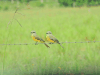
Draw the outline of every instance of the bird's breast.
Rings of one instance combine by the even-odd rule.
[[[50,36],[46,36],[47,40],[50,42],[54,43],[54,41],[53,40],[48,37]]]
[[[31,36],[34,41],[40,42],[40,40],[36,39],[36,37],[35,36]]]

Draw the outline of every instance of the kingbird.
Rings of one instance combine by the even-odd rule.
[[[56,43],[60,44],[63,49],[64,47],[59,43],[58,39],[57,39],[52,35],[51,31],[49,31],[45,34],[47,34],[46,37],[48,41],[52,43]]]
[[[44,44],[47,48],[51,48],[45,43],[45,41],[37,35],[35,31],[31,31],[31,36],[34,41],[36,41],[35,45],[36,43],[37,45],[37,41],[38,42],[44,43]]]

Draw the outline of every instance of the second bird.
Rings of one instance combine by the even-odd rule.
[[[46,37],[48,41],[52,43],[56,43],[60,44],[63,49],[64,47],[59,43],[58,39],[57,39],[52,35],[51,31],[49,31],[45,34],[47,34]]]

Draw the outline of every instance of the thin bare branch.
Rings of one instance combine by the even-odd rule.
[[[9,21],[7,27],[8,29],[8,27],[11,22],[12,21]]]
[[[19,24],[21,26],[22,28],[22,26],[17,19],[14,18]]]
[[[12,20],[13,20],[16,12],[17,12],[19,8],[17,8],[15,12]]]
[[[14,19],[20,24],[21,28],[22,26],[17,19],[14,18],[16,13],[21,14],[22,16],[22,14],[17,12],[19,8],[17,8],[11,21],[10,20],[7,26],[8,29],[8,25],[13,22],[13,18]],[[25,16],[24,14],[23,16]]]

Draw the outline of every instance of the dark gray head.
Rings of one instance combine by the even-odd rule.
[[[47,34],[52,34],[51,31],[47,31],[46,35]]]
[[[30,34],[36,33],[34,30],[30,32],[32,33]]]

